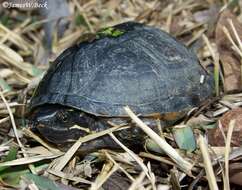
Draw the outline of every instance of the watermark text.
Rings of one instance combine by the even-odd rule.
[[[6,9],[15,8],[25,8],[23,9],[30,8],[44,8],[48,9],[48,5],[47,1],[43,2],[39,2],[35,0],[30,0],[26,1],[28,0],[22,1],[23,0],[15,1],[17,0],[13,1],[7,1],[7,0],[3,2],[2,3],[3,8],[8,8]]]

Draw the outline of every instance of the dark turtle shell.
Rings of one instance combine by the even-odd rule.
[[[168,34],[156,28],[133,22],[128,22],[111,27],[98,34],[93,42],[83,42],[64,51],[56,60],[50,68],[39,85],[30,103],[30,108],[33,109],[38,106],[46,104],[58,104],[72,107],[96,115],[118,116],[126,114],[123,107],[127,105],[137,113],[145,114],[175,112],[178,112],[188,108],[196,106],[211,95],[213,91],[213,83],[212,76],[207,75],[206,71],[202,68],[195,54],[190,51],[183,45]],[[201,75],[205,77],[204,83],[200,82]]]

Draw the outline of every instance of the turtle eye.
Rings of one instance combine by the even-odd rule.
[[[68,115],[64,112],[60,112],[58,116],[60,117],[58,118],[64,122],[67,122],[68,120]]]

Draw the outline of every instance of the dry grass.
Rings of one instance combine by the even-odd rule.
[[[234,121],[229,125],[227,137],[224,133],[225,145],[222,149],[223,154],[214,155],[208,150],[210,146],[211,150],[216,150],[204,141],[204,132],[209,126],[205,120],[216,122],[226,112],[233,108],[242,106],[242,93],[227,95],[205,107],[196,119],[192,113],[188,122],[193,123],[194,132],[200,148],[191,153],[178,149],[170,130],[161,131],[161,126],[158,126],[161,134],[159,135],[153,131],[126,106],[125,110],[133,121],[156,143],[155,152],[141,152],[137,154],[121,143],[114,135],[116,130],[122,130],[123,126],[114,126],[107,130],[81,138],[64,153],[57,148],[50,146],[47,142],[26,129],[25,117],[26,107],[35,88],[46,70],[49,62],[58,56],[63,50],[80,41],[90,33],[94,33],[101,28],[126,21],[134,20],[158,27],[170,33],[183,43],[195,49],[203,67],[214,65],[215,90],[217,95],[221,95],[223,91],[224,78],[214,37],[216,15],[222,10],[233,5],[227,1],[185,0],[164,1],[152,0],[147,1],[143,0],[91,0],[85,1],[71,0],[67,2],[71,13],[66,19],[70,21],[70,25],[62,37],[57,37],[56,31],[53,32],[52,54],[48,54],[42,42],[45,36],[43,24],[48,21],[41,18],[35,10],[9,9],[0,8],[0,96],[0,188],[10,189],[19,187],[33,189],[41,188],[37,181],[32,177],[30,180],[23,176],[30,173],[47,177],[58,184],[70,185],[76,188],[90,189],[94,190],[106,185],[114,178],[114,174],[118,171],[123,175],[114,183],[119,183],[125,189],[179,189],[184,186],[184,189],[222,189],[226,190],[230,188],[230,161],[241,161],[241,151],[231,147],[231,140],[235,126]],[[117,152],[109,150],[101,150],[92,154],[88,157],[80,157],[76,152],[83,143],[104,135],[109,135],[122,148],[124,152]],[[228,20],[232,33],[225,26],[223,29],[236,55],[240,57],[240,63],[242,63],[242,46],[239,34],[234,25],[232,20]],[[234,11],[242,22],[242,4],[235,4]],[[12,176],[16,179],[21,176],[20,183],[15,184]],[[9,167],[18,170],[17,174],[10,171]],[[41,178],[43,184],[48,182]],[[126,185],[125,180],[129,181],[129,186]],[[23,166],[20,170],[19,165]]]

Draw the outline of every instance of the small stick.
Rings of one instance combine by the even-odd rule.
[[[157,143],[160,147],[179,167],[180,168],[188,174],[190,175],[191,174],[191,170],[193,166],[192,164],[181,157],[176,150],[163,139],[151,129],[136,116],[128,106],[124,107],[124,108],[127,113],[136,124],[150,137]]]
[[[143,170],[138,177],[136,179],[131,185],[129,188],[129,190],[142,189],[143,189],[145,188],[141,186],[141,185],[144,180],[145,176],[145,172]]]
[[[202,37],[204,41],[208,48],[209,52],[210,52],[214,62],[214,72],[215,86],[216,96],[219,96],[219,75],[220,71],[219,60],[219,56],[217,52],[216,54],[212,47],[210,42],[206,35],[203,34]]]
[[[19,137],[17,129],[15,122],[14,117],[8,102],[7,101],[4,96],[2,91],[0,89],[0,94],[1,98],[6,106],[7,110],[9,114],[10,120],[12,124],[13,130],[18,144],[23,153],[23,155],[26,159],[28,156],[26,153],[25,148],[21,142],[19,138]],[[36,173],[33,165],[29,164],[28,166],[32,173],[34,174]]]
[[[22,151],[24,152],[24,147],[19,138],[18,132],[17,129],[15,122],[14,117],[10,108],[9,104],[5,98],[1,90],[0,93],[1,98],[3,101],[8,111],[9,115],[12,125],[15,136],[18,144]]]
[[[114,165],[118,166],[119,170],[120,169],[133,183],[134,179],[121,165],[115,161],[109,153],[105,150],[104,152],[107,157]]]
[[[222,29],[224,33],[232,45],[232,47],[233,47],[235,52],[238,53],[242,58],[242,53],[238,46],[237,46],[229,32],[229,31],[224,25]]]
[[[236,29],[233,23],[232,19],[228,19],[228,21],[232,30],[237,42],[239,46],[240,51],[242,51],[242,43]]]
[[[115,127],[109,128],[108,129],[101,131],[97,133],[86,135],[88,136],[80,137],[72,146],[65,154],[61,159],[59,163],[54,167],[54,170],[59,171],[61,171],[69,161],[81,145],[85,142],[87,142],[97,138],[103,136],[120,128],[120,126]]]
[[[231,139],[234,127],[235,127],[235,120],[231,120],[229,124],[229,128],[228,129],[226,141],[225,152],[224,158],[225,166],[225,175],[224,180],[225,178],[224,185],[224,189],[229,190],[230,190],[229,177],[229,161],[230,149]]]
[[[212,165],[208,151],[208,149],[206,145],[204,137],[201,134],[198,139],[198,143],[201,150],[204,162],[204,165],[206,173],[209,186],[210,189],[213,190],[218,190],[218,186],[217,185],[215,176]]]
[[[100,188],[108,179],[111,175],[119,169],[120,168],[116,165],[114,165],[110,160],[108,163],[104,164],[101,172],[97,177],[95,181],[96,182],[93,182],[90,188],[90,190],[95,190],[100,189]]]
[[[143,170],[147,177],[150,181],[153,187],[154,190],[155,188],[155,183],[153,183],[152,178],[149,174],[148,169],[144,163],[142,161],[134,152],[129,149],[121,142],[111,133],[109,133],[109,134],[115,142],[129,154],[140,166]]]
[[[172,21],[173,14],[173,10],[172,12],[174,6],[175,5],[171,4],[169,6],[169,14],[166,21],[167,31],[169,33],[170,33]]]

